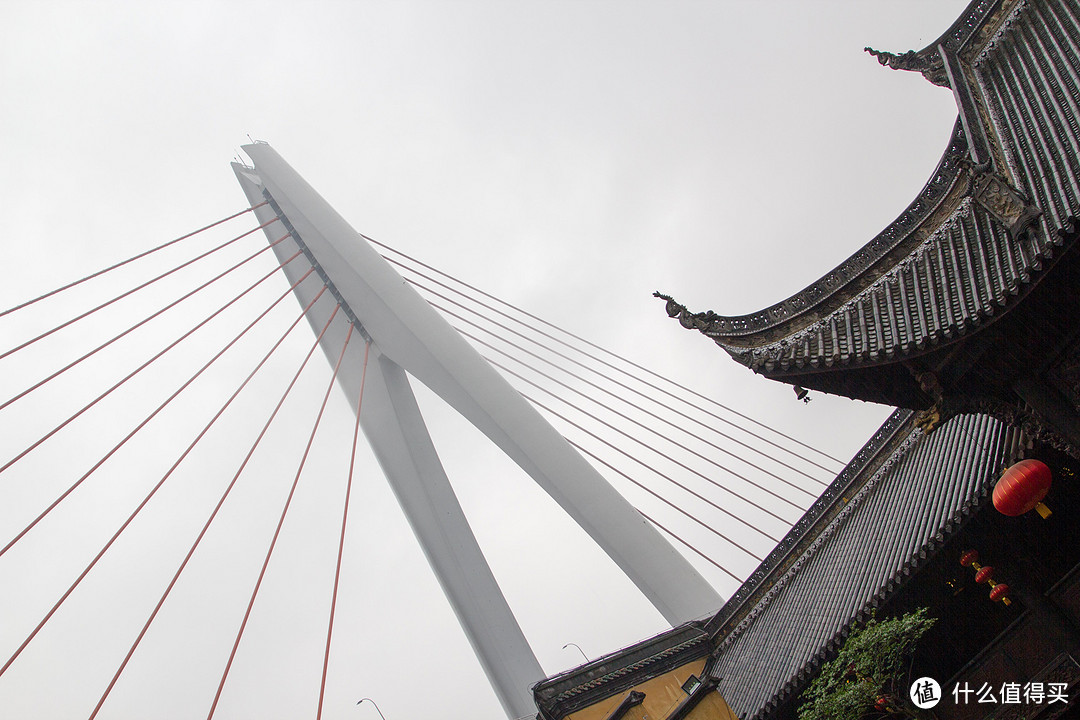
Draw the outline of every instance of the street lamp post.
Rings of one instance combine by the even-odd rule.
[[[569,642],[563,646],[563,649],[572,646],[576,648],[582,655],[586,662],[590,661],[588,657],[584,652],[578,644],[573,642]]]
[[[365,701],[370,702],[375,708],[379,715],[382,720],[386,720],[385,717],[374,700],[365,697],[358,701],[357,705],[361,704]]]

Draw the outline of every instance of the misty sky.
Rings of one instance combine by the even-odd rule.
[[[759,310],[796,292],[845,259],[897,216],[927,181],[946,145],[956,113],[950,91],[881,67],[862,47],[901,52],[931,43],[960,14],[965,2],[567,2],[68,2],[0,0],[0,200],[4,213],[2,309],[241,209],[246,202],[228,166],[249,136],[270,142],[356,229],[845,459],[859,448],[891,409],[819,395],[808,406],[796,402],[790,387],[756,378],[701,335],[682,330],[650,293],[661,289],[692,309],[734,314]],[[360,697],[374,697],[388,720],[438,715],[454,720],[503,716],[369,451],[363,450],[358,470],[324,718],[376,718]],[[581,661],[571,641],[593,658],[663,629],[663,620],[526,478],[425,390],[416,388],[434,439],[493,567],[545,671],[555,673]],[[86,584],[0,680],[0,716],[46,719],[88,716],[220,489],[227,439],[197,457],[183,483]],[[204,562],[193,565],[98,717],[114,719],[204,717],[280,504],[270,456],[251,470],[267,484],[247,486],[242,507],[214,534]],[[284,542],[227,685],[216,717],[313,718],[325,631],[327,553]],[[181,417],[113,470],[100,491],[73,496],[69,511],[0,560],[0,664],[13,651],[141,496],[126,485],[168,466],[189,426]],[[0,477],[0,537],[13,535],[140,413],[119,403],[87,427]],[[4,458],[16,453],[123,362],[123,352],[29,402],[0,412]],[[79,332],[0,362],[0,389],[9,397],[91,335]],[[5,347],[86,307],[97,296],[88,291],[24,315],[0,318]],[[320,495],[298,497],[296,535],[336,550],[337,505],[323,516]],[[322,448],[350,442],[347,406],[333,393]],[[330,376],[324,358],[301,389],[317,403]],[[305,353],[313,338],[302,326],[276,374]],[[135,396],[170,382],[164,369],[140,381]],[[702,572],[728,596],[736,583],[703,564]],[[339,477],[341,458],[316,467],[317,477]],[[176,413],[206,413],[201,394]],[[299,310],[287,297],[279,329]],[[159,344],[166,335],[154,330],[139,341]],[[320,587],[313,600],[295,590]],[[238,573],[229,561],[250,556]],[[754,565],[735,558],[740,574]]]

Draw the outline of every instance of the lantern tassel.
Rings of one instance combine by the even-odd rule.
[[[1035,506],[1036,510],[1043,519],[1047,519],[1053,512],[1043,503],[1039,501]]]

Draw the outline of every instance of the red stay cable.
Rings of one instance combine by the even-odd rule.
[[[54,333],[77,322],[102,309],[198,261],[224,248],[278,220],[277,216],[263,224],[225,242],[135,287],[130,289],[111,299],[23,343],[0,354],[0,359],[5,358]]]
[[[486,328],[436,304],[432,306],[508,344],[513,348],[544,363],[656,420],[709,446],[740,462],[744,463],[815,499],[817,496],[792,483],[781,476],[672,421],[581,375],[563,367],[525,348]],[[533,365],[490,342],[486,341],[459,327],[454,327],[459,333],[518,363],[544,377],[606,409],[621,415],[626,419],[652,432],[656,432],[639,421],[629,417],[592,396],[557,379]],[[674,408],[660,405],[673,413],[702,426],[722,437],[775,463],[822,485],[827,484],[808,473],[770,455],[759,449],[706,424]],[[700,457],[720,469],[728,471],[727,467],[715,460],[701,456],[668,436],[664,436],[667,440]],[[612,378],[601,376],[613,384],[653,401],[658,402],[631,387]]]
[[[90,720],[95,718],[176,584],[231,492],[262,439],[318,345],[317,339],[311,348],[239,467],[185,556],[169,583],[89,717]],[[264,364],[328,288],[324,286],[317,295],[313,298],[270,350],[252,373],[251,376]],[[200,434],[195,443],[203,436]],[[188,450],[195,445],[194,441]]]
[[[641,513],[642,516],[658,528],[672,537],[710,563],[740,583],[745,580],[733,574],[699,549],[652,518],[645,513]]]
[[[0,677],[6,671],[109,549],[152,498],[231,403],[268,359],[272,353],[304,316],[301,314],[232,395],[136,508],[101,550],[86,567],[13,654],[0,669]],[[276,306],[292,291],[291,287],[249,324],[198,372],[195,377],[227,351],[244,335]],[[0,552],[1,556],[91,474],[87,473],[6,546]],[[312,267],[296,284],[300,282],[313,272]]]
[[[280,242],[290,236],[286,234],[266,247],[253,254],[173,301],[122,332],[86,353],[43,379],[0,404],[1,411],[13,403],[100,351],[202,290],[229,274]]]
[[[788,520],[750,499],[680,461],[660,453],[655,449],[612,425],[586,412],[587,416],[626,437],[653,450],[670,462],[705,481],[722,491],[741,500],[757,510],[770,516],[789,527],[795,520]],[[672,482],[671,478],[656,470],[637,457],[607,441],[532,397],[522,392],[522,396],[537,406],[545,410],[583,432],[641,465]],[[765,534],[776,542],[780,539],[771,536],[737,516],[732,517],[758,532]],[[520,378],[521,376],[499,364],[492,362],[494,366]],[[803,512],[798,506],[794,506],[798,511]]]
[[[518,312],[531,319],[566,335],[650,375],[713,405],[721,408],[763,429],[776,434],[804,448],[827,458],[843,467],[847,462],[830,455],[813,446],[798,440],[715,400],[680,384],[586,339],[568,331],[518,307],[383,243],[361,234],[367,241],[405,258],[412,262],[462,285],[480,295]],[[624,375],[634,378],[672,398],[703,411],[721,422],[745,430],[745,428],[690,402],[685,399],[609,363],[529,324],[481,301],[475,301],[484,307],[599,362]],[[396,260],[383,256],[386,260],[458,294],[468,296],[464,293],[422,273]],[[763,437],[755,436],[780,450],[793,454],[829,473],[834,472]]]
[[[735,546],[760,562],[763,558],[736,541],[730,538],[704,521],[664,497],[644,484],[634,479],[628,474],[620,470],[590,451],[571,440],[566,440],[580,452],[590,457],[608,468],[636,486],[685,516],[728,543]],[[690,491],[698,497],[702,497]]]
[[[276,528],[235,640],[211,707],[206,720],[212,719],[228,676],[264,577],[298,484],[327,403],[355,326],[350,323],[348,331],[310,435]],[[329,321],[320,336],[320,340],[329,326]]]
[[[287,291],[269,307],[190,377],[176,390],[101,458],[72,485],[40,513],[37,517],[2,548],[0,548],[0,556],[2,556],[73,492],[173,400],[178,396],[227,351],[263,317],[287,295]],[[275,268],[219,310],[202,322],[207,322],[267,279],[279,269]],[[285,262],[289,262],[299,256],[299,252]],[[305,276],[314,271],[313,267]]]
[[[828,484],[812,475],[769,454],[698,419],[664,403],[638,389],[619,381],[609,373],[605,373],[579,361],[553,348],[545,346],[534,338],[486,316],[479,316],[503,332],[497,332],[479,323],[469,319],[433,301],[428,300],[432,306],[453,317],[503,341],[520,351],[560,370],[565,373],[658,419],[662,418],[629,400],[624,396],[618,395],[585,378],[581,375],[565,368],[509,339],[507,334],[519,337],[567,361],[585,369],[606,381],[624,389],[712,432],[754,453],[772,461],[823,486]],[[828,472],[827,468],[734,423],[726,422],[731,426]],[[468,312],[478,315],[477,311],[463,304],[414,281],[411,284]],[[807,492],[782,478],[721,447],[699,437],[703,441],[742,462],[750,464],[801,491]],[[623,374],[646,385],[651,386],[648,382],[637,376],[624,372]],[[488,346],[505,355],[513,357],[509,354],[490,345]],[[679,430],[694,435],[680,426],[676,426]],[[454,328],[463,334],[469,334],[459,328]],[[608,363],[602,363],[614,369],[618,369]],[[541,331],[536,330],[539,334],[551,337]],[[497,312],[496,308],[488,308]]]
[[[761,490],[801,511],[806,511],[803,507],[774,491],[751,480],[742,474],[693,449],[673,438],[608,405],[601,402],[584,392],[544,372],[521,361],[506,353],[501,353],[546,379],[588,400],[623,419],[693,455],[721,470]],[[560,400],[571,407],[670,460],[670,456],[637,437],[601,421],[596,416],[538,383],[510,370],[500,363],[490,358],[484,358],[491,364]],[[723,448],[713,445],[713,446],[751,467],[807,495],[812,503],[816,496],[761,466],[731,453]],[[631,404],[634,408],[678,429],[682,428],[647,410]],[[497,348],[465,331],[458,330],[463,335],[498,352]]]
[[[351,494],[360,423],[360,416],[371,342],[366,342],[359,393],[356,410],[356,416],[348,476],[343,509],[341,528],[332,595],[320,688],[319,700],[316,720],[321,720],[324,701],[327,673],[336,607],[349,505]]]
[[[172,349],[238,300],[257,285],[276,273],[278,267],[268,273],[242,293],[233,299],[168,345],[152,357],[81,408],[2,466],[0,466],[0,473],[2,473],[95,405],[104,398]],[[299,256],[302,251],[297,251],[286,263]],[[264,248],[257,252],[263,252],[269,248]],[[287,235],[275,242],[281,242]]]
[[[268,200],[222,219],[151,249],[143,252],[123,261],[93,273],[81,279],[55,289],[38,297],[8,309],[0,312],[0,317],[31,305],[39,301],[55,295],[89,280],[107,273],[195,235],[224,223],[267,204]]]

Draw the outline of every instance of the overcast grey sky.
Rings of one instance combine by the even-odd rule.
[[[965,2],[344,2],[68,2],[0,0],[0,199],[4,214],[3,308],[243,208],[244,199],[228,165],[249,135],[269,142],[362,232],[844,458],[852,456],[890,409],[821,396],[802,406],[787,387],[756,378],[704,338],[668,319],[652,291],[669,292],[692,309],[734,314],[761,309],[794,293],[846,258],[898,215],[924,185],[944,149],[956,114],[951,94],[916,75],[888,71],[863,52],[864,45],[899,52],[929,44],[958,16]],[[376,717],[358,698],[371,696],[390,720],[439,715],[453,720],[502,717],[498,706],[369,453],[357,478],[325,718]],[[500,580],[546,672],[563,670],[580,660],[569,641],[598,656],[663,628],[662,621],[517,471],[419,387],[437,445]],[[87,716],[203,519],[192,497],[217,497],[222,471],[209,451],[135,541],[96,573],[0,681],[0,716],[60,719]],[[209,560],[192,567],[102,711],[103,719],[204,717],[280,501],[253,489],[246,507],[265,502],[267,521],[234,517]],[[256,612],[222,699],[218,718],[291,718],[315,714],[326,594],[305,600],[296,588],[326,588],[326,552],[284,548]],[[175,430],[161,430],[145,451],[113,470],[117,488],[77,500],[53,529],[0,559],[0,663],[9,656],[132,506],[125,479],[172,460]],[[91,431],[0,477],[0,522],[6,539],[101,452]],[[54,413],[110,369],[106,363],[64,388],[2,414],[5,459],[57,421]],[[20,390],[70,339],[0,367],[4,397]],[[308,532],[333,546],[337,509],[326,519],[314,497],[297,508]],[[326,446],[349,442],[345,404],[334,394]],[[38,326],[15,315],[0,319],[5,346]],[[65,318],[90,295],[46,307],[40,317]],[[701,571],[728,596],[736,584],[704,565]],[[119,407],[98,421],[99,428],[126,427]],[[318,396],[329,374],[323,366],[304,390]],[[251,550],[243,575],[225,561]]]

